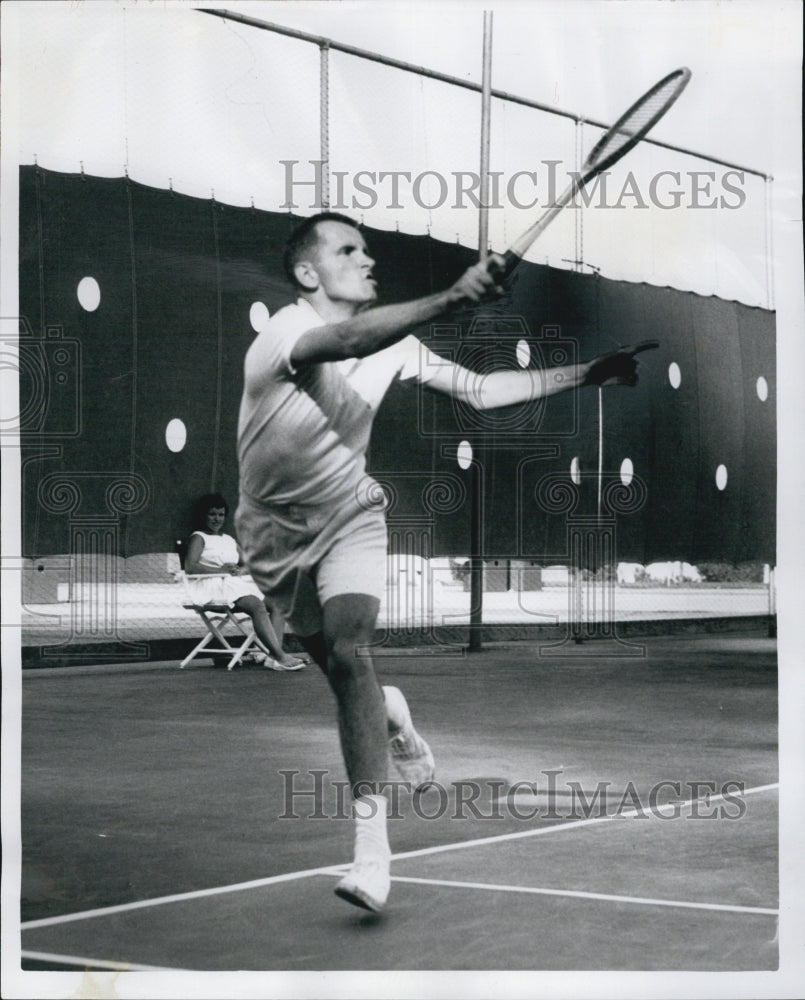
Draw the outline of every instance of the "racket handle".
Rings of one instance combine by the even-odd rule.
[[[510,249],[503,254],[504,264],[500,266],[490,260],[487,265],[489,271],[502,278],[508,277],[519,263],[523,259]]]
[[[509,249],[503,254],[504,260],[503,276],[508,277],[520,262],[523,259],[512,250]]]

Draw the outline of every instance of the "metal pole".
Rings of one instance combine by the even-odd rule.
[[[320,139],[321,177],[321,210],[329,209],[329,178],[330,174],[329,151],[329,51],[330,47],[329,42],[325,41],[320,44]]]
[[[489,244],[488,226],[489,210],[490,125],[491,119],[491,74],[493,13],[485,10],[484,15],[482,90],[481,113],[480,178],[479,241],[479,254],[482,260],[486,254]]]
[[[469,651],[480,651],[482,646],[483,600],[483,496],[484,480],[479,451],[475,449],[472,465],[470,583],[470,624]],[[483,58],[481,122],[480,172],[479,247],[479,257],[482,261],[486,255],[489,243],[488,224],[488,206],[490,154],[491,84],[492,34],[493,13],[485,10],[483,22]]]

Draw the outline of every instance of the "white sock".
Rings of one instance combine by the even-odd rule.
[[[399,688],[391,686],[383,686],[386,709],[389,736],[395,736],[412,721],[410,711],[406,699]]]
[[[387,827],[388,799],[382,795],[367,795],[355,799],[353,806],[353,816],[355,823],[355,848],[356,858],[359,851],[367,850],[373,853],[381,853],[390,854],[390,847],[388,842]]]

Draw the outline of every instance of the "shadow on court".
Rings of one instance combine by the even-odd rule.
[[[230,672],[203,663],[182,672],[173,664],[26,671],[23,676],[22,822],[23,826],[22,946],[24,968],[70,968],[109,961],[144,968],[231,970],[490,969],[740,970],[776,968],[777,846],[777,651],[772,639],[743,635],[650,640],[640,648],[595,642],[558,651],[523,643],[489,645],[481,654],[436,656],[409,650],[377,659],[381,680],[401,686],[437,758],[437,786],[414,798],[402,788],[391,802],[392,894],[382,917],[350,907],[332,895],[339,868],[350,861],[352,833],[331,697],[317,669],[284,675],[248,667]]]

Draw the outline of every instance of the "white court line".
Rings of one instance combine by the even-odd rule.
[[[338,864],[273,876],[246,882],[176,894],[24,922],[20,926],[21,930],[25,930],[62,924],[171,903],[203,898],[226,893],[242,891],[320,875],[331,875],[342,874],[350,864]],[[435,846],[392,855],[392,861],[424,856],[520,839],[552,834],[620,819],[634,818],[639,814],[635,808],[615,814],[556,824],[546,827]],[[731,797],[736,798],[779,788],[779,782],[746,789],[742,793],[732,792]],[[726,797],[721,794],[708,797],[708,802],[715,802]],[[694,799],[680,805],[691,805]]]
[[[220,894],[242,891],[323,874],[341,874],[349,865],[324,867],[287,873],[246,882],[159,897],[41,919],[20,923],[21,930],[25,930],[61,924],[144,908],[208,897]]]
[[[545,827],[473,840],[415,850],[392,855],[392,859],[397,860],[425,856],[433,854],[513,840],[540,836],[622,819],[634,818],[640,815],[651,816],[650,812],[640,812],[636,809],[629,809],[619,813],[556,824]],[[742,792],[730,792],[730,798],[737,798],[778,788],[779,782],[746,789]],[[725,798],[724,794],[708,796],[707,803],[716,802]],[[679,803],[681,809],[702,800],[698,799]]]
[[[187,970],[131,963],[116,962],[105,960],[43,952],[22,950],[20,954],[21,958],[46,962],[73,965],[84,968],[105,969],[112,971],[182,972]]]
[[[392,881],[396,882],[514,893],[567,897],[642,905],[721,911],[779,916],[779,909],[725,904],[707,903],[606,894],[580,891],[517,886],[499,884],[457,881],[412,877],[392,876]]]

